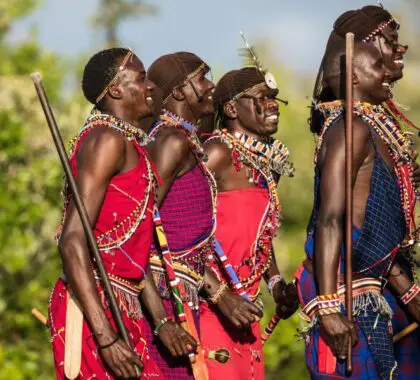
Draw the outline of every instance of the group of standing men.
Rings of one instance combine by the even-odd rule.
[[[276,133],[279,116],[278,89],[273,75],[256,65],[228,72],[215,84],[208,78],[209,66],[193,53],[181,52],[161,56],[147,70],[130,49],[114,48],[96,53],[85,66],[82,84],[84,95],[95,107],[72,144],[69,160],[132,344],[129,348],[118,334],[70,191],[66,186],[64,214],[57,236],[64,272],[54,287],[48,309],[57,378],[64,378],[67,299],[75,296],[85,317],[78,332],[82,337],[80,379],[138,378],[151,379],[264,379],[264,364],[259,320],[264,310],[258,293],[263,278],[276,304],[276,314],[284,320],[295,312],[300,301],[303,316],[309,323],[305,336],[307,365],[313,379],[336,378],[369,379],[420,379],[420,334],[416,330],[394,346],[391,335],[414,321],[420,322],[420,288],[415,284],[412,251],[417,239],[414,210],[420,173],[411,145],[404,132],[405,124],[411,124],[392,102],[391,85],[402,77],[403,57],[408,48],[398,43],[398,22],[381,6],[369,6],[340,15],[330,36],[315,87],[311,118],[311,130],[320,136],[316,147],[314,202],[305,248],[307,256],[291,284],[286,282],[277,268],[272,242],[280,223],[280,205],[276,187],[281,176],[294,175],[287,147],[271,136]],[[345,33],[355,33],[354,86],[354,136],[353,321],[347,320],[343,304],[344,282],[343,230],[344,210],[345,145],[341,80]],[[199,119],[214,114],[215,130],[202,144],[199,127]],[[352,375],[344,372],[349,338],[354,343]]]

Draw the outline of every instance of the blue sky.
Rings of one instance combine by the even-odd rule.
[[[199,55],[211,65],[222,67],[227,70],[235,68],[241,63],[236,50],[242,46],[239,30],[243,30],[251,42],[267,41],[270,48],[269,52],[290,68],[310,74],[316,72],[326,41],[334,20],[345,10],[376,3],[376,1],[356,0],[220,0],[205,1],[194,0],[148,0],[148,3],[158,6],[158,15],[137,19],[131,19],[120,26],[119,35],[123,45],[132,47],[147,67],[157,57],[166,53],[181,50],[191,51]],[[14,24],[10,38],[13,42],[24,39],[33,34],[33,27],[37,27],[41,44],[45,49],[52,50],[67,57],[74,58],[83,53],[96,51],[103,47],[103,37],[101,33],[90,28],[89,21],[98,6],[98,0],[44,0],[43,4],[34,14]],[[401,1],[391,0],[383,0],[384,5],[392,11],[394,5],[399,5]]]

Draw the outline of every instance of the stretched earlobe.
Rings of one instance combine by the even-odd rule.
[[[235,103],[232,101],[228,101],[230,102],[225,103],[223,107],[224,112],[226,116],[232,119],[238,118],[237,117],[237,111]]]
[[[178,87],[174,87],[172,90],[172,96],[175,100],[180,101],[184,100],[185,98],[185,96],[182,90],[182,87],[180,86]]]
[[[118,84],[111,84],[108,89],[108,93],[112,98],[117,99],[121,99],[123,96],[123,92],[120,85]]]

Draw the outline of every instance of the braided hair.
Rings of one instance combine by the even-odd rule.
[[[130,50],[123,48],[111,48],[109,49],[103,50],[97,53],[90,58],[84,69],[82,83],[82,88],[85,98],[91,103],[95,105],[98,109],[103,110],[104,104],[104,99],[101,99],[97,105],[96,103],[96,99],[115,76],[117,73],[119,65],[119,59],[127,54]]]

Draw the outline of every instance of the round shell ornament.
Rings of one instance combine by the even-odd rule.
[[[269,72],[268,71],[265,75],[265,81],[267,85],[270,89],[276,89],[278,88],[277,83],[273,74]]]

